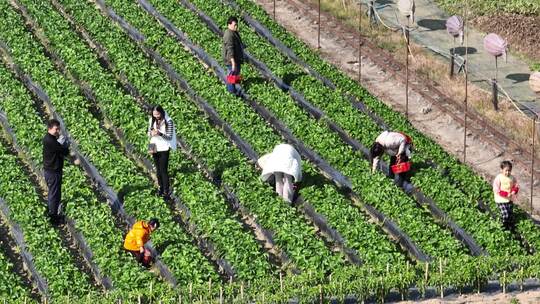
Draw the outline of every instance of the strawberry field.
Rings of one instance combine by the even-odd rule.
[[[263,10],[250,0],[46,0],[0,0],[0,120],[1,124],[0,153],[0,232],[6,236],[0,239],[0,298],[10,301],[135,302],[247,302],[323,301],[352,297],[359,300],[378,301],[466,291],[481,291],[494,284],[501,289],[525,287],[540,276],[540,226],[521,210],[516,210],[516,232],[503,230],[488,183],[415,128],[408,121],[320,57],[274,21]],[[63,200],[67,224],[57,227],[50,225],[46,216],[46,185],[42,176],[42,139],[47,119],[57,118],[74,144],[64,169]],[[411,182],[400,188],[382,172],[371,174],[366,149],[381,131],[388,128],[408,133],[414,138],[415,150]],[[275,195],[271,185],[260,181],[256,159],[282,141],[294,145],[303,157],[304,181],[300,184],[298,201],[290,205]],[[171,156],[169,168],[174,194],[169,201],[157,196],[157,179],[147,147],[146,131],[150,105],[161,104],[175,122],[179,146]],[[220,38],[229,15],[238,15],[248,60],[242,67],[244,94],[238,99],[225,90]],[[161,226],[152,236],[151,248],[158,257],[152,270],[141,267],[122,248],[123,239],[134,219],[160,218]]]

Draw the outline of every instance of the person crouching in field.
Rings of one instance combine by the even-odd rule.
[[[151,233],[157,229],[160,225],[158,219],[153,218],[148,221],[139,221],[134,224],[132,228],[128,233],[125,238],[124,245],[124,249],[133,255],[139,263],[146,267],[149,267],[153,261],[152,255],[150,251],[144,247],[145,243],[149,242]]]
[[[501,172],[494,178],[493,185],[494,199],[501,213],[501,219],[504,228],[508,230],[514,230],[513,221],[513,203],[517,198],[517,194],[519,191],[519,187],[516,178],[511,174],[512,168],[512,163],[509,161],[504,161],[500,163]]]
[[[292,202],[295,196],[295,189],[294,182],[300,182],[302,178],[301,163],[301,159],[299,154],[290,144],[280,144],[275,146],[272,152],[264,155],[259,158],[258,163],[263,171],[261,177],[262,181],[268,181],[273,175],[275,178],[276,193],[287,202]]]
[[[412,150],[412,140],[408,135],[398,132],[384,131],[377,137],[370,150],[370,158],[372,165],[371,171],[373,174],[377,170],[380,159],[387,150],[392,155],[390,159],[390,167],[397,164],[408,162],[411,156]],[[398,185],[401,186],[405,178],[405,172],[401,173],[395,174],[395,180]],[[390,175],[394,177],[392,170],[390,169]]]

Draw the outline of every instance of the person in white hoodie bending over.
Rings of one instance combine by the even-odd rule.
[[[168,198],[170,195],[170,186],[168,172],[168,166],[170,150],[176,150],[176,134],[174,124],[171,118],[169,117],[161,106],[157,105],[152,108],[152,114],[149,120],[148,135],[150,138],[150,153],[152,153],[157,173],[159,188],[159,195]]]
[[[276,191],[285,201],[292,202],[294,197],[294,182],[300,182],[302,178],[301,163],[301,159],[299,154],[290,144],[280,144],[274,147],[271,153],[266,154],[259,158],[258,163],[263,171],[261,177],[262,181],[268,181],[273,176],[275,177]]]
[[[370,150],[370,159],[372,163],[372,167],[371,172],[373,173],[377,170],[380,159],[386,150],[392,155],[390,161],[390,166],[394,165],[401,162],[406,162],[410,159],[412,151],[412,139],[406,134],[398,132],[384,131],[377,137]],[[397,174],[397,183],[401,185],[404,178],[404,173]],[[391,169],[389,174],[393,175]]]

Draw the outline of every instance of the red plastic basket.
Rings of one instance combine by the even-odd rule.
[[[409,171],[411,167],[411,162],[402,162],[391,166],[391,169],[394,174],[396,174],[403,173]]]
[[[242,80],[242,76],[240,75],[227,75],[227,83],[232,84],[238,84]]]

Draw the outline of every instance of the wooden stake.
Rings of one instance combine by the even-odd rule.
[[[319,285],[319,292],[320,304],[323,304],[324,299],[322,285]]]
[[[141,304],[142,302],[141,297],[142,296],[138,295],[138,304]]]
[[[273,0],[273,12],[274,20],[276,20],[276,0]]]
[[[211,292],[212,283],[212,279],[210,276],[208,284],[208,291]]]
[[[280,285],[280,290],[283,294],[283,276],[282,272],[279,273]]]
[[[224,287],[220,286],[220,301],[219,299],[220,304],[223,304],[223,288]]]
[[[189,301],[191,304],[192,300],[192,290],[193,284],[194,283],[190,282],[189,287]]]
[[[244,298],[244,284],[242,281],[240,288],[241,299],[243,300]]]
[[[439,259],[439,268],[440,276],[442,279],[443,273],[443,268],[442,259]],[[440,291],[440,295],[441,299],[444,298],[444,287],[441,279]]]
[[[503,271],[503,280],[502,285],[504,295],[506,292],[506,271]]]
[[[524,283],[523,270],[524,270],[522,266],[520,269],[520,291],[523,291]]]

